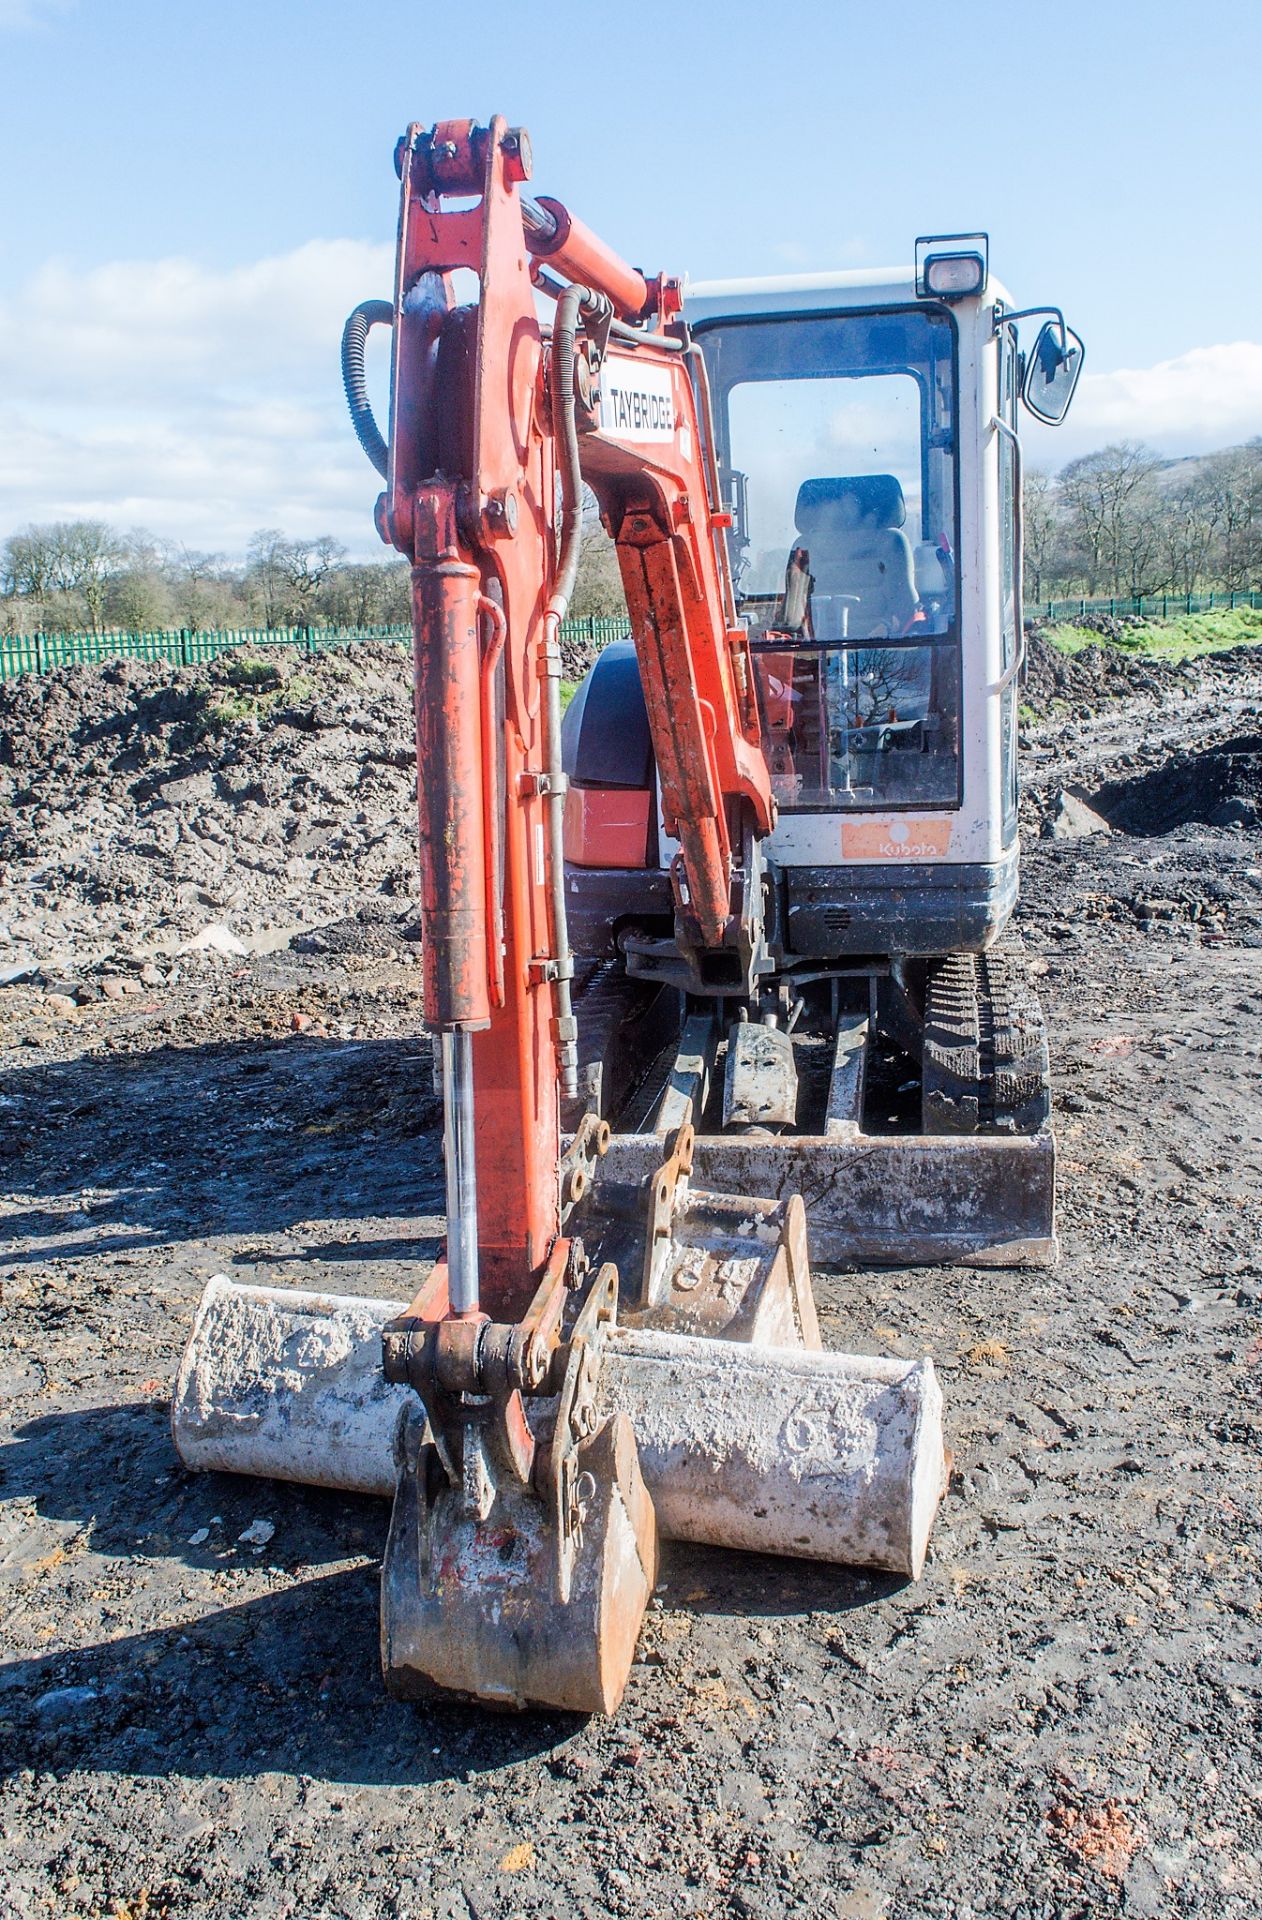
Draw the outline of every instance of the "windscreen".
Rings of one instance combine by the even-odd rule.
[[[946,308],[914,308],[723,322],[697,328],[711,383],[719,465],[734,524],[728,537],[739,608],[750,629],[776,797],[787,809],[956,805],[960,785],[956,530],[956,332]]]

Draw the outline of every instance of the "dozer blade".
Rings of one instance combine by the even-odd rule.
[[[634,1427],[643,1477],[664,1537],[875,1567],[917,1578],[945,1476],[941,1396],[930,1359],[909,1362],[617,1327],[606,1341],[596,1402],[598,1418],[625,1412]],[[394,1432],[410,1392],[386,1381],[380,1367],[380,1331],[400,1311],[397,1303],[245,1286],[218,1275],[205,1288],[176,1387],[171,1420],[177,1449],[188,1467],[263,1475],[391,1497],[395,1493]]]

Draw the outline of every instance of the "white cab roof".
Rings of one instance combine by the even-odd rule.
[[[814,309],[863,308],[916,302],[914,268],[905,266],[881,269],[868,268],[824,273],[684,282],[684,314],[689,323],[720,316],[800,312]],[[1010,303],[1005,289],[991,276],[984,297],[985,301]]]

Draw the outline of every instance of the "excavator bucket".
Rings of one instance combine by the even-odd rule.
[[[617,1274],[607,1265],[595,1276],[550,1370],[519,1359],[515,1371],[523,1382],[540,1388],[542,1416],[531,1426],[520,1386],[496,1387],[514,1368],[495,1361],[496,1332],[488,1322],[451,1330],[444,1357],[412,1374],[410,1351],[420,1327],[408,1313],[383,1326],[384,1376],[423,1382],[420,1399],[410,1392],[394,1427],[395,1494],[382,1574],[381,1651],[385,1683],[400,1698],[453,1693],[505,1708],[538,1704],[584,1712],[613,1712],[621,1699],[658,1563],[655,1513],[641,1475],[633,1424],[623,1411],[600,1411],[596,1399],[604,1348],[616,1314]],[[461,1352],[474,1352],[480,1392],[454,1400],[449,1387]],[[421,1322],[425,1344],[441,1335],[433,1322]],[[513,1349],[518,1329],[511,1329],[505,1355]]]
[[[387,1686],[398,1697],[427,1699],[450,1692],[509,1709],[537,1703],[574,1711],[612,1713],[621,1700],[657,1567],[657,1531],[653,1505],[641,1476],[632,1422],[625,1413],[615,1413],[575,1449],[572,1503],[560,1530],[552,1524],[550,1509],[529,1490],[486,1474],[484,1461],[458,1486],[447,1480],[436,1450],[418,1431],[425,1419],[418,1406],[408,1406],[396,1426],[397,1481],[382,1574],[381,1659]]]

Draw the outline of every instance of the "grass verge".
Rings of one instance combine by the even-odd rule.
[[[1045,637],[1061,654],[1072,655],[1091,645],[1112,646],[1129,653],[1171,662],[1178,662],[1244,645],[1262,645],[1262,608],[1223,609],[1121,627],[1115,638],[1072,623],[1060,623],[1045,630]]]

